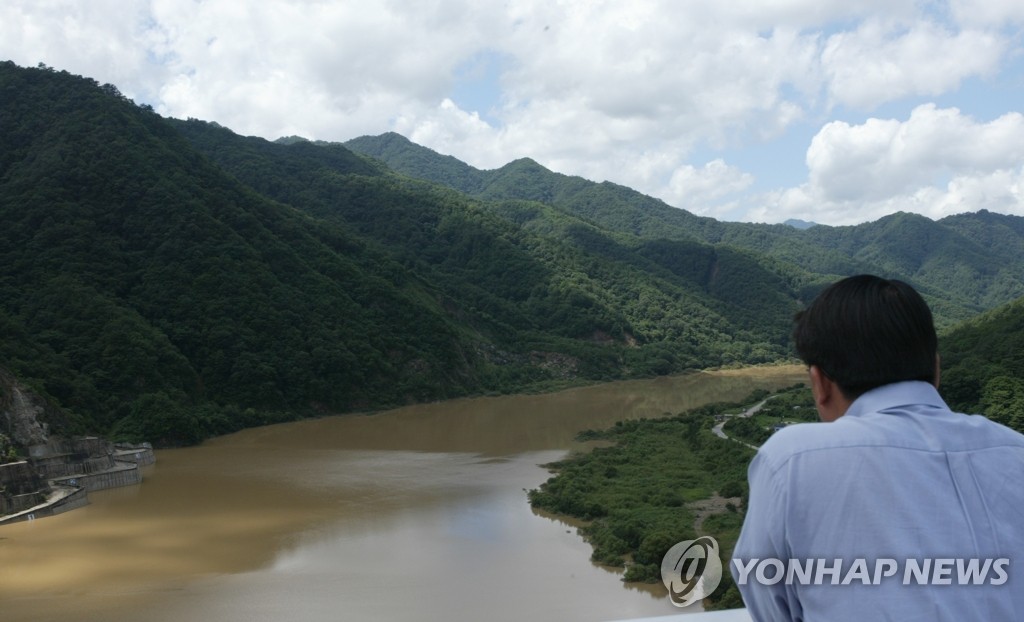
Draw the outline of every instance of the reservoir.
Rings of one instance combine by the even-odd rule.
[[[143,485],[92,493],[90,506],[61,515],[0,528],[0,620],[7,622],[53,620],[253,621],[422,620],[609,620],[676,614],[661,586],[628,587],[614,571],[590,563],[591,548],[569,523],[532,512],[525,494],[550,476],[542,466],[579,447],[572,440],[583,429],[608,427],[618,420],[674,414],[709,402],[741,400],[756,388],[776,389],[806,380],[802,365],[731,370],[598,385],[547,394],[464,399],[406,407],[376,414],[337,416],[247,430],[191,448],[157,451],[157,464],[146,468]]]

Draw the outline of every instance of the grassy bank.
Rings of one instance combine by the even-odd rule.
[[[672,544],[707,534],[720,542],[725,568],[739,533],[747,493],[746,468],[755,452],[741,443],[715,436],[711,431],[716,422],[766,398],[769,393],[759,390],[741,403],[715,403],[668,418],[624,421],[606,430],[582,432],[578,439],[611,443],[548,465],[556,475],[528,494],[533,507],[586,521],[579,531],[593,547],[592,561],[611,566],[625,567],[624,581],[661,583],[660,562]],[[791,420],[794,413],[804,414],[810,404],[810,390],[801,386],[779,391],[754,417],[730,422],[725,427],[742,421],[744,436],[779,420]],[[727,572],[719,589],[704,602],[707,609],[743,606],[738,593]]]

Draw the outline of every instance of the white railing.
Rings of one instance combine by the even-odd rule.
[[[728,610],[694,613],[690,614],[684,613],[673,615],[630,620],[623,620],[617,622],[752,622],[752,619],[746,609],[732,609]]]

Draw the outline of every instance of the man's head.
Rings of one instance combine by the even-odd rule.
[[[815,369],[835,385],[848,402],[869,390],[890,383],[908,380],[921,380],[937,384],[937,339],[932,316],[927,304],[913,288],[905,283],[869,275],[861,275],[844,279],[828,287],[804,310],[798,313],[795,320],[794,339],[796,350],[804,362],[812,368],[812,380]]]

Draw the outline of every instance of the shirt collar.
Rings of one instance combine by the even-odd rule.
[[[909,405],[924,405],[949,409],[933,384],[922,381],[904,381],[881,386],[866,392],[857,398],[849,407],[844,416],[857,416],[867,413],[877,412]]]

